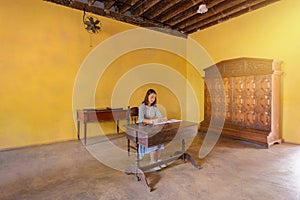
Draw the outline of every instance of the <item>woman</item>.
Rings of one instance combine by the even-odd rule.
[[[146,94],[144,100],[140,106],[139,107],[139,112],[138,123],[151,124],[158,122],[166,121],[167,119],[163,117],[162,116],[157,106],[156,105],[157,101],[156,97],[157,95],[154,89],[149,89]],[[145,154],[150,154],[150,164],[160,161],[161,153],[162,149],[164,149],[164,147],[161,143],[161,145],[147,148],[147,147],[140,145],[139,146],[139,153],[141,159]],[[156,167],[156,171],[157,170],[157,168],[161,169],[158,167]],[[160,166],[163,167],[165,166]]]

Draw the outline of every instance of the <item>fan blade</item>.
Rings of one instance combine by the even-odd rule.
[[[91,26],[93,24],[89,21],[84,21],[84,24],[88,26]]]
[[[99,24],[101,22],[97,19],[94,23],[95,24]]]
[[[89,17],[90,22],[93,24],[95,23],[93,17]]]

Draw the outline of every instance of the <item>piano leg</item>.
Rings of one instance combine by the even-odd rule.
[[[80,121],[78,119],[77,124],[77,137],[79,141],[80,139]]]
[[[185,162],[185,141],[186,140],[182,139],[182,157],[181,155],[183,163]]]
[[[84,122],[84,145],[86,145],[87,137],[87,122]]]
[[[187,159],[196,169],[200,169],[203,167],[199,167],[196,163],[192,157],[192,156],[187,153],[183,153],[178,159],[182,159],[183,160]]]
[[[197,169],[201,169],[202,168],[198,166],[192,157],[192,156],[185,152],[185,141],[186,140],[182,139],[182,148],[181,153],[179,152],[175,152],[174,156],[175,155],[181,154],[178,158],[178,159],[182,159],[183,163],[184,163],[186,159]]]
[[[137,180],[137,181],[141,181],[142,182],[145,187],[146,185],[147,190],[150,192],[151,192],[151,188],[148,183],[148,182],[144,173],[141,169],[136,166],[132,166],[128,167],[125,171],[125,172],[127,175],[134,174]]]
[[[148,191],[151,192],[151,188],[150,187],[143,171],[143,170],[140,169],[139,158],[139,150],[138,137],[138,133],[136,130],[136,142],[135,140],[136,146],[135,161],[135,165],[133,166],[129,166],[125,172],[127,175],[132,174],[134,174],[137,180],[138,181],[142,181],[142,183],[146,186]]]
[[[117,134],[119,134],[119,120],[117,120]]]

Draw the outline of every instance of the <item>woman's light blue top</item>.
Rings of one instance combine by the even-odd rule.
[[[139,112],[138,121],[136,122],[141,123],[142,123],[143,119],[149,119],[162,118],[162,116],[157,106],[156,105],[152,106],[148,106],[143,103],[139,106]],[[164,146],[162,145],[150,147],[148,148],[144,146],[140,145],[139,146],[139,155],[141,159],[145,154],[146,154],[159,149],[164,149]]]
[[[162,116],[157,106],[156,105],[152,106],[148,106],[143,103],[139,106],[139,110],[138,123],[140,123],[144,120],[142,119],[149,119],[162,118]]]

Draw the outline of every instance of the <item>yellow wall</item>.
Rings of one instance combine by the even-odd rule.
[[[248,57],[269,58],[283,61],[282,69],[284,72],[282,79],[282,136],[286,142],[300,143],[300,126],[299,128],[300,113],[297,111],[300,110],[300,93],[296,91],[299,84],[300,64],[299,54],[300,42],[300,26],[297,24],[300,17],[300,1],[296,0],[283,0],[260,9],[220,24],[205,30],[192,34],[191,37],[200,43],[209,53],[215,62],[232,58],[241,57]]]
[[[137,50],[126,54],[114,60],[114,61],[105,71],[102,75],[98,85],[96,97],[97,107],[104,107],[111,104],[111,99],[108,97],[111,97],[114,89],[115,85],[119,79],[131,70],[138,66],[143,65],[147,63],[151,63],[152,65],[159,64],[164,65],[170,67],[174,69],[184,77],[186,78],[186,69],[185,67],[186,63],[185,59],[168,52],[162,50],[154,49],[140,49],[142,50]],[[145,71],[144,73],[148,76],[155,76],[154,71]],[[130,106],[136,106],[140,104],[143,100],[145,91],[143,91],[142,99],[137,100],[140,103]],[[131,82],[141,78],[137,76],[130,80]],[[101,91],[105,90],[106,92],[105,94]],[[175,99],[170,99],[171,103]]]
[[[105,106],[126,108],[128,105],[133,106],[139,106],[147,89],[152,88],[159,90],[159,99],[160,105],[168,118],[178,118],[187,119],[187,114],[186,110],[189,100],[197,98],[194,95],[187,99],[186,90],[192,87],[187,83],[186,66],[186,39],[176,37],[143,29],[137,29],[121,33],[99,44],[83,63],[80,70],[80,76],[77,77],[76,89],[75,94],[79,92],[79,96],[83,95],[84,99],[79,101],[73,102],[73,107],[78,108],[95,106],[99,108],[105,108]],[[108,123],[101,123],[100,126],[91,124],[89,128],[90,132],[94,135],[113,132],[113,126],[109,129]],[[194,120],[199,122],[199,119],[193,116]],[[144,91],[139,88],[146,85],[148,87],[143,87]],[[196,106],[192,112],[198,114],[198,112],[195,112]],[[136,101],[131,100],[136,97]],[[92,98],[96,96],[95,100]],[[180,104],[178,107],[177,102]]]
[[[4,149],[67,140],[76,139],[76,127],[73,120],[73,99],[74,85],[80,67],[88,55],[96,49],[98,45],[121,32],[136,27],[99,16],[103,27],[101,34],[91,35],[85,31],[82,21],[83,12],[44,1],[26,0],[3,1],[0,8],[0,36],[1,40],[0,53],[1,84],[0,97],[0,149]],[[117,102],[124,107],[128,104],[134,106],[140,102],[140,97],[144,95],[146,89],[152,87],[157,89],[159,101],[162,110],[168,117],[193,119],[202,118],[203,94],[203,80],[193,64],[199,61],[202,68],[212,63],[204,52],[189,49],[189,40],[194,39],[204,46],[214,61],[243,56],[271,58],[283,60],[283,110],[282,131],[283,137],[286,141],[300,143],[300,138],[297,123],[300,114],[291,112],[299,110],[299,95],[294,88],[298,85],[297,76],[299,61],[296,56],[296,48],[300,46],[298,36],[300,32],[294,20],[300,18],[298,12],[300,5],[299,1],[285,0],[200,32],[193,34],[187,41],[188,48],[187,53],[188,62],[185,61],[185,56],[179,56],[175,53],[151,48],[142,50],[131,51],[117,58],[109,64],[103,76],[99,79],[95,95],[95,107],[102,107],[107,105],[115,91],[120,91],[120,85],[130,86],[130,78],[134,77],[137,82],[142,78],[148,78],[143,74],[137,75],[141,67],[150,71],[149,76],[162,76],[172,87],[161,82],[145,82],[132,90],[126,102]],[[156,43],[168,40],[169,45],[177,45],[177,40],[171,36],[167,36]],[[199,101],[198,104],[200,112],[194,112],[193,99],[195,95]],[[180,109],[196,115],[187,117],[184,113],[178,113]],[[186,51],[179,41],[180,45],[174,50]],[[112,46],[107,50],[113,52],[120,46]],[[110,132],[114,127],[110,125],[106,127],[105,132]],[[103,60],[94,60],[101,64]],[[161,71],[155,72],[158,67]],[[181,105],[186,103],[185,107]]]
[[[99,81],[96,97],[97,107],[105,107],[105,105],[111,105],[111,98],[114,88],[121,77],[126,75],[126,73],[130,73],[130,70],[134,70],[136,67],[143,66],[148,63],[151,63],[152,66],[159,65],[158,69],[165,67],[169,67],[173,69],[178,73],[184,78],[186,79],[186,60],[180,57],[169,52],[157,49],[141,49],[125,54],[118,58],[107,68]],[[166,86],[161,86],[160,89],[159,102],[164,105],[166,110],[168,110],[167,116],[170,118],[177,118],[181,116],[180,113],[175,112],[181,109],[174,107],[172,102],[178,101],[176,95],[171,95],[168,99],[168,95],[165,93],[172,94],[168,90]],[[135,106],[139,106],[143,100],[146,92],[151,86],[149,83],[147,87],[143,87],[144,91],[136,89],[140,91],[131,98],[131,103],[126,105]],[[145,70],[144,73],[148,76],[152,77],[154,82],[154,77],[157,77],[160,72],[159,70]],[[171,74],[163,74],[164,77],[160,78],[161,82],[152,83],[152,84],[157,84],[152,86],[155,90],[160,84],[164,84],[165,79],[169,78],[168,76],[172,78]],[[141,78],[142,74],[139,76],[135,76],[131,79],[128,80],[128,82],[134,82]],[[140,85],[136,83],[136,88],[140,88]],[[106,91],[105,95],[102,91]],[[142,58],[144,59],[137,59]]]
[[[180,98],[186,95],[186,91],[185,87],[186,83],[186,60],[183,58],[170,52],[159,49],[144,48],[139,50],[134,50],[124,54],[114,60],[105,70],[99,79],[95,96],[95,107],[97,108],[116,107],[127,108],[127,106],[134,107],[138,107],[144,99],[146,91],[151,87],[157,91],[158,105],[163,115],[169,118],[182,119],[181,111],[185,111],[186,102],[185,98]],[[102,131],[106,134],[115,132],[115,126],[110,122],[101,122],[100,125]],[[89,124],[89,136],[95,136],[101,134],[97,124]],[[181,81],[176,79],[173,74],[176,73],[182,77]],[[172,85],[166,85],[167,80],[168,78],[173,80]],[[121,128],[126,121],[121,121]],[[123,91],[119,91],[115,87],[119,87]],[[178,92],[183,94],[178,96]],[[150,82],[149,83],[147,77],[149,77]],[[133,84],[133,88],[129,86]],[[113,98],[115,94],[117,97]]]
[[[26,1],[18,0],[13,1],[5,1],[1,2],[0,13],[0,36],[1,40],[0,51],[1,88],[0,93],[1,100],[0,109],[0,149],[2,149],[67,140],[76,138],[76,128],[72,116],[72,94],[74,81],[80,65],[85,57],[94,47],[99,42],[119,32],[134,27],[120,23],[115,23],[111,19],[101,18],[102,25],[110,28],[97,35],[91,35],[85,31],[82,21],[83,12],[79,11],[43,1],[31,0]]]
[[[74,86],[78,77],[78,73],[90,54],[99,51],[99,45],[118,34],[137,27],[124,23],[98,16],[103,27],[100,34],[92,35],[87,33],[82,22],[83,12],[40,0],[16,0],[2,2],[0,10],[0,19],[1,29],[0,34],[1,42],[0,51],[1,87],[0,94],[1,98],[0,111],[0,149],[4,149],[76,139],[76,127],[74,121]],[[121,90],[117,87],[120,81],[126,81],[132,75],[137,82],[141,78],[157,77],[161,80],[166,80],[167,84],[162,81],[142,82],[133,89],[126,103],[122,102],[123,109],[128,105],[135,106],[142,101],[139,96],[144,96],[145,90],[151,87],[157,90],[160,107],[163,113],[171,118],[179,118],[183,116],[182,110],[186,110],[187,101],[186,96],[186,81],[185,40],[177,38],[165,34],[161,36],[153,35],[150,42],[163,43],[174,48],[174,53],[161,49],[149,48],[128,52],[118,58],[108,65],[106,70],[99,80],[94,99],[96,108],[110,106],[115,90]],[[121,48],[121,44],[114,44],[105,49],[108,57]],[[116,131],[113,123],[102,123],[104,132],[109,133]],[[92,61],[100,66],[105,61],[96,58]],[[140,75],[135,73],[142,68],[150,70]],[[125,88],[131,85],[131,80],[126,83],[122,82]],[[136,35],[144,40],[144,35]],[[128,45],[133,42],[129,39]],[[85,94],[82,90],[83,99]]]

